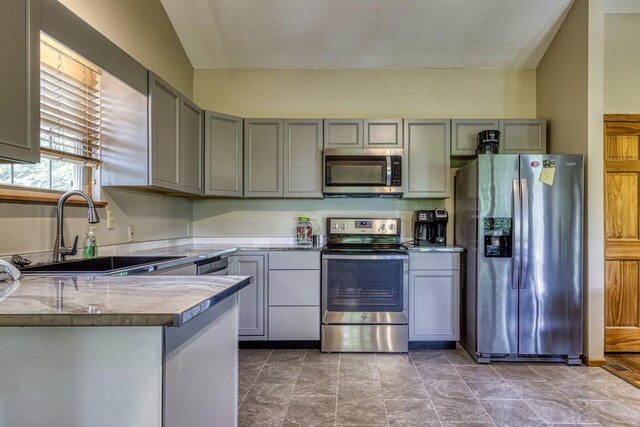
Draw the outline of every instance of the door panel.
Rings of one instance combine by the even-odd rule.
[[[521,157],[520,168],[523,186],[522,267],[521,276],[519,321],[520,327],[519,354],[563,354],[576,355],[582,352],[582,229],[583,167],[582,156],[528,155]],[[546,162],[555,161],[555,173],[551,186],[539,181]]]
[[[477,353],[500,353],[513,354],[517,353],[518,314],[518,293],[512,284],[514,257],[505,258],[489,257],[485,256],[484,245],[485,237],[484,218],[514,218],[513,180],[517,180],[519,176],[517,155],[478,155],[478,237],[479,247],[477,259],[477,332]]]
[[[640,253],[638,179],[640,172],[640,115],[624,115],[614,117],[611,121],[605,116],[604,156],[605,160],[605,352],[640,352],[640,286],[639,279]]]

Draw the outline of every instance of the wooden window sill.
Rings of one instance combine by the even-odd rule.
[[[57,205],[60,198],[63,193],[54,191],[20,189],[5,187],[0,187],[0,203],[42,204],[46,204]],[[73,196],[67,200],[66,204],[74,206],[87,206],[86,201],[82,198],[77,196]],[[108,205],[107,202],[94,201],[95,207],[104,207]]]

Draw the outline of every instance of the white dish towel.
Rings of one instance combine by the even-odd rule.
[[[0,281],[14,281],[19,279],[20,275],[20,271],[16,267],[5,261],[0,259]]]

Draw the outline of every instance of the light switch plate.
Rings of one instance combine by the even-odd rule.
[[[115,227],[115,217],[112,211],[107,211],[107,228],[110,229],[114,229]]]
[[[133,226],[128,226],[128,242],[133,242],[135,239],[135,227]]]

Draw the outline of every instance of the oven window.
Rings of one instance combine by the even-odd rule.
[[[404,299],[403,290],[403,281],[404,263],[402,259],[394,260],[379,259],[375,260],[359,259],[329,259],[327,267],[327,310],[334,312],[402,312]]]
[[[387,179],[387,158],[384,156],[368,156],[364,158],[356,156],[343,156],[337,157],[331,156],[327,156],[325,163],[326,173],[326,185],[331,186],[382,186],[386,185]]]

